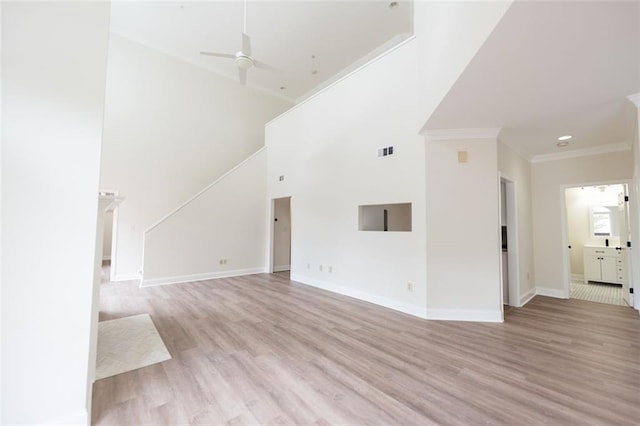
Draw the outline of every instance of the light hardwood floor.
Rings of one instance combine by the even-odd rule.
[[[145,424],[316,424],[359,425],[363,424],[406,425],[445,424],[450,425],[519,424],[640,425],[640,318],[634,309],[582,301],[537,297],[523,308],[510,308],[505,324],[426,321],[387,309],[291,282],[286,274],[260,275],[140,289],[133,283],[103,283],[101,290],[101,321],[149,312],[174,359],[95,382],[92,421],[96,424],[140,425]]]

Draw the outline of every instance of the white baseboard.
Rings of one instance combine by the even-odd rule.
[[[584,281],[584,275],[582,274],[571,274],[571,280],[580,281]]]
[[[291,280],[307,285],[354,298],[378,305],[421,318],[426,319],[426,307],[418,306],[396,301],[392,299],[340,285],[297,274],[291,273]]]
[[[566,299],[567,297],[566,293],[564,289],[558,289],[543,287],[538,287],[540,286],[536,287],[536,295],[538,295],[556,298]]]
[[[532,288],[523,295],[521,296],[520,301],[519,307],[521,307],[527,304],[532,299],[536,296],[536,287]]]
[[[89,423],[88,414],[86,410],[83,410],[57,419],[49,421],[44,422],[39,424],[40,426],[51,425],[78,425],[87,426]]]
[[[111,280],[113,282],[130,281],[135,280],[139,280],[141,279],[140,274],[136,273],[129,273],[127,274],[118,274],[113,276]]]
[[[213,272],[187,275],[146,279],[143,278],[139,287],[147,287],[171,284],[175,284],[189,282],[232,277],[262,273],[268,273],[264,267],[259,267],[257,268],[251,268],[236,270],[219,271]]]
[[[280,266],[274,266],[273,268],[273,272],[277,272],[290,271],[290,265],[282,265]]]
[[[427,309],[427,319],[434,320],[459,321],[484,322],[503,322],[502,311],[485,311],[463,310],[435,309]]]

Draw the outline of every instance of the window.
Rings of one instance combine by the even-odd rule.
[[[359,231],[365,231],[411,232],[412,228],[411,203],[400,203],[396,204],[363,205],[359,206]]]
[[[592,237],[598,238],[599,237],[608,237],[612,236],[611,212],[608,208],[604,207],[592,207],[591,209],[590,220]]]

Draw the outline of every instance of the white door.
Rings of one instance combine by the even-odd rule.
[[[625,192],[619,195],[619,228],[620,241],[621,249],[623,250],[622,257],[625,260],[623,264],[625,269],[622,282],[623,292],[623,299],[629,306],[633,306],[633,296],[630,292],[630,281],[631,283],[630,266],[631,256],[628,255],[630,250],[631,240],[631,232],[628,195],[628,186],[626,183],[623,187]]]

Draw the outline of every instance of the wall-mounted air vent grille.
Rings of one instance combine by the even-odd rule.
[[[394,154],[394,148],[393,146],[389,146],[389,147],[378,148],[377,153],[377,157],[380,158],[384,157],[393,156]]]

